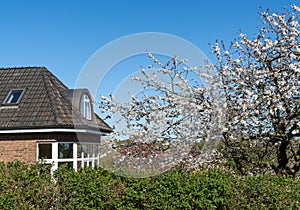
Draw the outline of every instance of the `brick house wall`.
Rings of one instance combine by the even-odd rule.
[[[36,150],[37,150],[36,146],[37,140],[8,140],[4,141],[0,141],[0,161],[7,162],[20,161],[30,163],[35,163],[36,161]]]

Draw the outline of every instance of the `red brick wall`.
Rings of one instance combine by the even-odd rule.
[[[5,141],[0,141],[0,161],[7,162],[17,161],[21,161],[31,163],[36,162],[36,140],[3,140]]]

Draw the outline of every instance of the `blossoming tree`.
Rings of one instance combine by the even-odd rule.
[[[261,12],[260,16],[262,20],[263,26],[255,37],[251,39],[241,32],[238,39],[231,43],[230,47],[225,47],[224,43],[217,42],[214,47],[214,51],[218,59],[218,69],[223,82],[227,105],[227,115],[228,117],[226,126],[228,130],[223,135],[225,139],[226,146],[224,150],[228,157],[232,160],[242,174],[248,173],[249,171],[263,173],[272,170],[277,174],[287,174],[294,175],[300,170],[300,156],[299,129],[300,123],[299,119],[300,81],[300,34],[299,30],[300,10],[298,6],[292,5],[291,11],[287,10],[281,14],[265,12]]]
[[[223,42],[216,42],[213,48],[218,60],[215,66],[204,66],[200,68],[186,67],[186,60],[180,60],[175,56],[168,62],[162,63],[149,52],[148,57],[152,59],[156,67],[150,66],[149,70],[141,69],[142,77],[132,77],[133,82],[140,82],[145,89],[152,89],[151,94],[140,97],[132,96],[132,101],[123,103],[117,101],[112,97],[102,97],[101,107],[105,113],[112,114],[117,113],[122,117],[125,129],[116,134],[125,135],[141,143],[143,148],[148,148],[148,156],[143,153],[143,157],[155,157],[159,147],[174,146],[173,154],[179,154],[180,158],[174,159],[181,160],[188,153],[186,145],[190,149],[192,143],[199,141],[206,142],[204,148],[215,148],[221,142],[222,160],[226,159],[228,163],[233,163],[234,168],[241,174],[273,172],[277,174],[285,174],[295,176],[300,169],[299,116],[300,82],[300,34],[299,29],[300,9],[294,5],[281,14],[270,14],[268,10],[260,14],[263,26],[253,38],[249,38],[243,33],[227,47]],[[203,160],[203,151],[198,157],[193,157],[191,168]],[[180,148],[175,146],[179,142],[186,142]],[[129,150],[128,154],[133,152]]]

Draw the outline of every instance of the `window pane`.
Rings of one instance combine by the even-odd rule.
[[[100,145],[99,144],[95,144],[94,147],[94,151],[95,157],[98,157],[99,155],[99,151]]]
[[[52,144],[38,144],[38,152],[39,150],[38,158],[41,159],[52,159]]]
[[[78,171],[81,167],[82,169],[82,161],[77,161],[77,169]]]
[[[83,144],[85,145],[81,145],[83,146],[84,158],[88,157],[88,145],[87,144]]]
[[[59,159],[68,158],[73,158],[73,143],[59,143],[58,146],[58,151],[59,157],[58,157]]]
[[[83,150],[83,146],[81,144],[77,144],[77,158],[81,158],[81,155]]]
[[[70,169],[73,168],[73,162],[58,162],[58,167],[63,166],[61,165],[66,165],[68,169],[69,167]]]
[[[16,91],[12,91],[9,99],[8,103],[16,103],[18,100],[22,92],[22,90],[14,90]]]
[[[92,160],[94,164],[94,167],[97,166],[95,167],[99,166],[99,160],[98,159],[94,159]]]
[[[5,102],[3,103],[8,104],[17,104],[19,101],[22,94],[24,90],[11,90],[8,95]]]
[[[80,111],[83,116],[85,116],[85,109],[84,105],[85,107],[84,97],[82,97],[81,100],[80,107]]]
[[[93,146],[94,145],[90,144],[88,146],[88,151],[89,157],[93,157]]]
[[[86,118],[89,120],[91,120],[91,106],[90,102],[86,102]]]

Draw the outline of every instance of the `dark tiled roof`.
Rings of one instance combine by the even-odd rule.
[[[19,68],[0,68],[0,130],[15,129],[38,128],[86,128],[104,131],[111,131],[111,128],[100,118],[95,114],[92,121],[84,119],[78,110],[72,109],[72,90],[70,90],[50,72],[44,67],[21,67]],[[26,89],[20,103],[16,106],[10,106],[2,104],[11,89]]]

